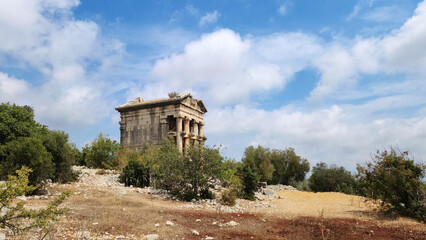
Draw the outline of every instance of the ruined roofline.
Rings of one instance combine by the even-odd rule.
[[[179,94],[177,97],[171,98],[163,98],[152,100],[145,101],[140,97],[128,102],[128,103],[121,105],[115,108],[116,111],[122,112],[130,110],[150,108],[154,106],[163,106],[172,104],[181,103],[184,99],[188,97],[192,97],[193,96],[189,93],[181,93],[183,94]],[[201,99],[196,99],[201,108],[204,113],[208,111],[207,110],[204,105]]]

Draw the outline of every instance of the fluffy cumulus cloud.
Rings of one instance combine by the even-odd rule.
[[[167,90],[184,90],[189,89],[206,94],[217,103],[226,104],[248,101],[250,94],[254,92],[265,91],[284,87],[294,73],[304,68],[309,62],[311,57],[322,50],[315,37],[301,33],[276,34],[264,37],[243,37],[229,29],[222,29],[215,32],[202,36],[200,40],[191,42],[186,45],[183,53],[174,55],[156,62],[151,72],[154,81],[146,87],[148,96],[150,86],[167,86]]]
[[[77,20],[73,18],[72,9],[80,4],[78,0],[62,0],[58,1],[46,0],[18,0],[14,1],[0,1],[0,45],[0,56],[6,57],[13,60],[25,68],[34,69],[42,74],[44,81],[40,84],[34,85],[30,75],[25,79],[17,79],[4,73],[0,73],[0,100],[30,105],[34,107],[39,118],[46,122],[54,125],[83,124],[92,124],[108,114],[109,108],[102,99],[102,87],[96,75],[113,63],[122,50],[122,45],[119,41],[103,39],[97,24],[90,21]],[[97,66],[89,69],[88,65]],[[0,61],[0,66],[6,63]]]
[[[312,164],[322,161],[342,165],[351,170],[355,170],[356,164],[368,161],[372,152],[391,146],[395,146],[413,151],[419,161],[426,153],[423,144],[426,139],[426,115],[422,114],[418,116],[404,119],[394,118],[386,118],[366,119],[365,112],[357,106],[340,106],[334,105],[330,107],[307,112],[289,107],[268,111],[247,106],[238,105],[234,107],[211,109],[206,120],[205,133],[221,136],[222,140],[225,136],[233,136],[229,139],[225,139],[224,145],[228,146],[231,151],[238,149],[229,146],[235,137],[242,143],[242,147],[250,145],[259,145],[282,149],[286,147],[294,147],[297,153],[307,158]],[[239,136],[246,136],[245,139]]]
[[[365,38],[359,37],[347,43],[336,42],[313,61],[315,66],[321,74],[321,78],[316,89],[311,94],[311,99],[316,100],[321,99],[332,94],[340,93],[356,86],[361,74],[405,74],[414,75],[419,78],[426,76],[426,48],[423,46],[426,41],[426,26],[422,23],[426,21],[426,2],[421,2],[415,11],[414,15],[410,18],[399,28],[380,38]]]

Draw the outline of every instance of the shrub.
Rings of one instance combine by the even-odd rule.
[[[43,134],[42,138],[43,144],[48,152],[52,154],[52,161],[54,166],[54,170],[53,181],[64,183],[65,182],[75,181],[78,174],[72,170],[72,166],[78,161],[79,156],[79,152],[74,145],[70,144],[68,139],[68,135],[62,131],[55,131],[47,130],[45,134]]]
[[[126,158],[127,164],[120,175],[119,180],[127,186],[142,187],[150,186],[150,168],[144,160],[144,155],[140,156],[135,152],[126,152]]]
[[[321,162],[317,164],[313,167],[313,171],[311,176],[309,179],[309,186],[312,191],[319,192],[342,192],[350,194],[354,194],[356,191],[356,183],[355,179],[350,172],[343,167],[338,167],[334,165],[328,167],[326,163]]]
[[[238,195],[242,198],[250,200],[255,200],[255,192],[257,191],[258,187],[258,183],[260,178],[258,174],[249,166],[248,165],[244,165],[239,171],[238,173],[240,176],[242,180],[243,185],[241,190]]]
[[[30,174],[30,182],[33,184],[38,183],[50,177],[53,181],[64,182],[72,181],[76,179],[76,174],[71,168],[80,154],[77,148],[73,145],[69,143],[68,135],[61,131],[51,131],[45,126],[38,123],[34,120],[34,112],[32,108],[28,106],[20,106],[8,104],[0,104],[0,167],[1,177],[4,178],[9,174],[15,174],[15,170],[20,169],[23,165],[33,169],[33,173]]]
[[[85,159],[86,165],[89,167],[111,169],[120,169],[121,166],[116,155],[120,149],[120,144],[106,137],[105,138],[101,132],[96,139],[92,142],[84,147],[83,152]]]
[[[256,172],[260,179],[260,181],[267,181],[271,179],[272,179],[273,173],[275,170],[274,166],[271,162],[270,157],[270,150],[266,148],[259,146],[256,148],[252,147],[254,146],[250,146],[245,149],[243,158],[242,159],[242,163],[249,166]]]
[[[1,176],[5,179],[8,175],[12,175],[23,166],[29,167],[33,170],[29,177],[30,184],[35,185],[46,179],[53,178],[55,169],[52,160],[52,156],[44,147],[41,140],[33,138],[23,137],[7,143],[2,147],[1,145],[0,154],[2,161],[0,165]]]
[[[390,213],[395,212],[401,215],[411,217],[424,222],[426,221],[426,202],[424,189],[424,185],[421,181],[425,176],[426,165],[422,164],[416,164],[409,156],[408,152],[398,152],[392,148],[388,151],[378,152],[374,157],[372,162],[367,163],[365,167],[358,165],[358,174],[357,176],[365,195],[376,200],[381,200],[381,205],[380,209],[386,213]]]
[[[234,189],[230,188],[222,192],[221,198],[220,200],[223,205],[234,206],[236,203],[237,195],[237,191]]]
[[[8,228],[17,233],[21,233],[33,228],[46,226],[53,221],[57,221],[61,215],[64,215],[68,210],[64,208],[59,208],[59,205],[63,203],[70,194],[69,192],[65,192],[50,202],[46,208],[36,210],[34,209],[28,209],[24,207],[25,201],[16,201],[16,197],[32,192],[35,188],[28,185],[29,183],[28,177],[31,170],[25,167],[21,169],[16,171],[17,176],[8,176],[8,180],[4,183],[0,183],[0,212],[4,213],[0,217],[0,228]]]
[[[34,112],[32,108],[28,106],[19,106],[14,104],[12,105],[9,103],[2,103],[0,106],[0,145],[4,144],[11,141],[15,140],[20,137],[31,137],[37,130],[41,125],[37,123],[34,119]]]
[[[291,185],[295,187],[299,184],[298,183],[304,180],[306,175],[310,169],[310,164],[306,159],[302,158],[296,154],[294,148],[287,148],[284,150],[279,150],[275,149],[271,151],[270,156],[271,162],[274,166],[275,170],[273,173],[272,179],[267,182],[270,184],[278,184]]]

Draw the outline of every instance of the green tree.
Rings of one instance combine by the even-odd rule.
[[[127,163],[119,177],[120,181],[125,184],[125,186],[144,187],[150,186],[151,174],[151,168],[150,164],[146,160],[146,154],[145,154],[148,149],[142,150],[140,156],[136,151],[132,151],[125,149],[121,149],[119,158],[126,158],[121,160],[127,162]]]
[[[32,108],[28,106],[19,106],[14,104],[6,103],[2,103],[0,106],[0,146],[8,142],[15,140],[20,137],[29,137],[33,135],[41,125],[37,123],[34,119],[34,112]]]
[[[44,147],[41,140],[35,138],[21,137],[16,140],[11,141],[0,147],[0,160],[1,158],[0,167],[1,175],[4,179],[8,175],[12,175],[23,166],[33,169],[33,172],[30,174],[29,179],[31,184],[37,184],[46,179],[53,178],[55,169],[52,160],[52,156]]]
[[[365,167],[358,165],[358,173],[357,177],[363,189],[366,196],[380,201],[381,205],[381,209],[385,212],[396,212],[401,215],[408,216],[424,222],[426,221],[426,211],[425,186],[421,181],[425,176],[426,165],[415,163],[413,159],[410,159],[408,151],[404,152],[398,152],[392,148],[388,151],[378,152],[374,157],[372,162],[367,163]]]
[[[112,169],[119,169],[121,166],[119,160],[118,162],[117,154],[120,149],[120,144],[116,142],[116,141],[104,136],[101,132],[96,139],[89,144],[86,145],[83,149],[83,154],[85,155],[85,159],[86,165],[90,167]]]
[[[257,174],[260,178],[260,181],[267,181],[272,179],[273,174],[275,170],[274,166],[271,162],[271,156],[270,151],[268,148],[264,148],[260,146],[256,148],[252,147],[254,146],[250,146],[245,149],[243,159],[242,157],[242,162],[243,164],[251,167]]]
[[[242,181],[243,185],[241,190],[238,195],[242,198],[250,200],[255,200],[255,192],[256,192],[258,188],[258,184],[260,177],[251,167],[250,165],[243,165],[239,170],[238,174],[240,177]]]
[[[294,148],[287,148],[284,150],[278,150],[274,149],[270,154],[271,163],[274,165],[275,170],[273,173],[272,179],[267,183],[274,184],[280,184],[296,186],[300,182],[304,180],[306,175],[310,168],[310,164],[306,159],[302,158],[295,153]]]
[[[350,194],[356,193],[357,186],[355,179],[350,172],[343,167],[338,167],[334,165],[328,167],[326,163],[321,162],[316,164],[313,168],[312,174],[309,180],[309,186],[312,191],[319,192],[342,192]]]
[[[69,143],[68,135],[62,131],[53,131],[49,130],[42,136],[43,144],[46,149],[52,156],[52,161],[55,168],[54,175],[52,180],[59,182],[65,182],[74,181],[77,177],[77,173],[72,170],[72,166],[78,161],[79,156],[79,152],[75,145]]]
[[[9,176],[6,182],[0,184],[0,212],[2,213],[0,216],[0,228],[8,228],[17,233],[22,233],[30,229],[38,227],[44,227],[53,221],[57,221],[59,217],[67,213],[68,209],[64,208],[59,208],[59,205],[63,203],[70,194],[69,192],[64,192],[49,203],[47,207],[36,210],[34,209],[29,209],[24,207],[25,203],[24,201],[17,201],[16,198],[34,191],[34,187],[28,185],[29,183],[28,177],[31,171],[29,168],[24,167],[21,169],[16,171],[16,176]]]
[[[209,180],[217,179],[221,177],[223,159],[218,148],[210,148],[200,144],[196,144],[192,146],[189,146],[186,150],[186,155],[184,158],[184,165],[185,179],[192,187],[192,194],[195,196],[199,196],[199,189],[204,193],[208,192],[209,185],[208,184]]]

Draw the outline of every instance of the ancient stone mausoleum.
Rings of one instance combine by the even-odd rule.
[[[203,134],[203,115],[207,110],[201,100],[193,98],[189,92],[182,94],[169,94],[169,98],[165,98],[145,101],[140,97],[123,105],[114,108],[120,112],[121,119],[120,124],[120,141],[122,146],[133,148],[137,148],[144,144],[152,145],[159,144],[161,140],[167,137],[172,137],[180,150],[184,149],[189,144],[194,144],[196,141],[201,143],[207,139]]]

